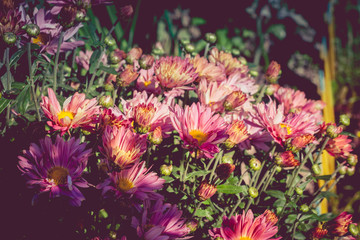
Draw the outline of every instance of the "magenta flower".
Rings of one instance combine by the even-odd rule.
[[[92,6],[90,5],[109,4],[110,4],[114,1],[108,0],[79,0],[81,1],[75,0],[48,0],[46,1],[50,4],[53,4],[51,11],[52,14],[55,15],[59,14],[62,8],[68,6],[77,7],[82,9],[86,9],[88,8]]]
[[[236,215],[231,217],[230,219],[225,216],[223,218],[223,222],[221,228],[214,228],[213,230],[209,230],[209,234],[212,239],[221,238],[225,240],[274,240],[281,239],[281,237],[277,238],[270,238],[277,234],[278,229],[275,225],[277,222],[277,218],[273,216],[275,214],[267,212],[255,218],[251,210],[247,211],[246,215],[244,211],[242,215]]]
[[[62,109],[59,103],[54,92],[51,88],[48,88],[48,96],[50,97],[43,96],[40,105],[48,119],[52,120],[47,122],[55,131],[60,129],[62,136],[65,132],[69,132],[70,129],[79,127],[87,129],[92,130],[93,126],[97,121],[99,109],[96,98],[90,100],[85,98],[85,94],[80,94],[76,92],[73,96],[66,99],[64,103]]]
[[[157,240],[188,239],[192,237],[184,237],[190,233],[190,229],[186,225],[186,220],[181,218],[183,212],[177,209],[176,205],[171,205],[167,203],[163,204],[162,200],[157,200],[153,206],[150,206],[150,201],[144,201],[144,207],[141,218],[138,219],[133,216],[131,225],[136,229],[138,237],[145,240]]]
[[[135,133],[131,129],[121,126],[120,128],[107,126],[104,132],[102,139],[103,143],[103,147],[99,147],[100,150],[107,159],[107,160],[116,164],[122,169],[126,167],[135,163],[142,155],[147,149],[146,140],[146,135],[141,136]]]
[[[53,198],[60,196],[66,196],[70,198],[70,203],[74,206],[80,206],[81,201],[85,200],[83,194],[79,191],[78,187],[84,188],[88,187],[87,181],[80,177],[87,164],[88,158],[91,152],[91,149],[85,150],[86,145],[85,143],[81,144],[79,139],[72,138],[68,141],[65,141],[58,135],[55,142],[54,145],[49,137],[39,141],[41,145],[31,144],[30,149],[23,152],[24,156],[19,156],[19,169],[28,180],[27,183],[31,188],[37,188],[40,193],[50,192],[50,197]],[[38,197],[36,194],[34,198]]]
[[[182,140],[184,141],[185,147],[189,148],[193,150],[197,149],[204,153],[206,157],[211,158],[219,151],[217,144],[221,143],[226,140],[228,136],[226,132],[227,125],[223,119],[219,114],[214,114],[209,107],[205,107],[199,103],[193,103],[190,107],[186,106],[184,111],[180,106],[176,105],[174,109],[170,113],[170,117],[173,125],[175,129],[179,134]]]
[[[114,192],[115,196],[118,198],[124,195],[129,196],[130,198],[134,197],[140,200],[151,199],[155,200],[157,199],[164,198],[159,194],[153,191],[162,189],[165,179],[159,178],[155,172],[150,172],[145,166],[145,162],[135,164],[130,168],[122,170],[119,172],[113,172],[109,174],[109,178],[102,183],[97,186],[97,188],[102,189],[102,194],[105,195],[109,191]]]

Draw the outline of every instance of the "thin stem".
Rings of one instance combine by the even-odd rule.
[[[193,213],[192,214],[191,218],[193,218],[197,210],[199,209],[202,204],[202,202],[199,202],[196,207]]]
[[[205,47],[204,54],[204,58],[207,58],[208,53],[210,45],[210,43],[207,43]]]
[[[7,90],[11,90],[11,77],[10,66],[9,62],[10,56],[9,58],[10,49],[11,48],[7,47],[5,53],[6,51],[6,61],[7,77]],[[11,109],[11,102],[10,102],[7,108],[6,119],[6,123],[9,124],[10,115]]]
[[[318,155],[317,156],[317,157],[314,162],[316,164],[317,164],[323,151],[325,148],[330,138],[328,137],[326,137],[320,150]]]
[[[250,207],[253,201],[253,198],[250,198],[246,206],[245,210],[245,214],[246,214]]]
[[[223,153],[223,151],[219,152],[221,153],[218,153],[216,161],[214,165],[210,176],[209,181],[211,183],[212,178],[215,172],[215,170],[219,162],[222,157]]]
[[[266,89],[266,85],[264,84],[261,88],[260,92],[256,100],[255,104],[256,104],[260,103],[264,95]]]
[[[244,197],[241,197],[237,202],[236,204],[233,208],[228,217],[231,218],[231,217],[235,212],[237,208],[241,203]]]
[[[31,43],[29,42],[28,41],[27,46],[28,61],[29,71],[29,78],[31,86],[31,90],[32,97],[34,101],[35,105],[35,109],[37,114],[38,121],[41,121],[41,118],[39,110],[38,102],[35,90],[35,86],[34,83],[32,70],[31,53]]]
[[[205,169],[205,171],[208,171],[211,165],[215,158],[215,157],[211,159]],[[205,174],[202,179],[202,181],[204,181],[206,176]]]
[[[140,5],[141,4],[141,0],[138,0],[137,3],[134,16],[132,20],[132,22],[129,34],[128,46],[129,48],[132,47],[133,40],[136,24],[138,18]]]
[[[54,72],[53,79],[53,88],[54,92],[56,92],[57,84],[57,77],[58,65],[60,52],[60,48],[63,40],[64,35],[64,31],[61,31],[58,43],[57,50],[55,58]]]
[[[265,183],[262,187],[260,191],[259,192],[258,197],[255,204],[257,205],[259,203],[261,194],[265,191],[266,191],[270,183],[273,179],[273,177],[276,172],[276,167],[275,165],[271,168],[270,173],[270,175]]]

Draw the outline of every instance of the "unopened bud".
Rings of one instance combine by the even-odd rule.
[[[348,115],[344,114],[340,115],[339,119],[339,123],[345,126],[349,126],[350,124],[350,119]]]
[[[226,163],[233,164],[234,163],[232,157],[228,155],[224,155],[221,160],[221,163]]]
[[[140,67],[146,70],[150,69],[153,66],[155,58],[151,55],[142,55],[139,61]]]
[[[11,45],[13,45],[16,41],[17,39],[15,34],[11,32],[6,32],[3,36],[3,40],[6,44]]]
[[[164,164],[160,166],[160,170],[161,174],[165,176],[169,176],[172,172],[173,167],[172,165],[168,165]]]
[[[318,164],[314,164],[312,167],[312,170],[315,175],[320,175],[321,173],[321,169],[319,165]]]
[[[115,39],[111,36],[107,36],[104,40],[104,42],[107,46],[111,47],[115,45],[116,45],[116,43]]]
[[[198,227],[199,223],[196,219],[193,219],[186,223],[186,226],[190,229],[190,233],[192,233],[196,231]]]
[[[114,85],[111,83],[105,83],[104,86],[105,91],[110,92],[112,92],[114,89]]]
[[[155,128],[155,130],[148,135],[148,138],[151,143],[157,145],[161,144],[162,140],[163,140],[162,135],[161,127],[159,126]]]
[[[359,234],[359,230],[356,224],[353,223],[349,225],[349,232],[350,232],[352,236],[357,237]]]
[[[61,25],[65,28],[69,28],[73,26],[76,19],[77,12],[77,8],[69,5],[70,6],[66,6],[62,7],[62,8],[59,14],[59,20]]]
[[[258,171],[261,167],[262,163],[261,165],[260,159],[259,161],[257,158],[252,158],[251,160],[250,158],[249,164],[250,168],[255,171]]]
[[[305,213],[309,211],[309,206],[305,204],[304,204],[300,206],[300,211],[304,212]]]
[[[226,111],[231,111],[238,107],[242,105],[246,102],[247,98],[246,94],[239,90],[240,91],[235,91],[233,92],[225,99],[224,104],[223,104]]]
[[[181,39],[180,42],[182,46],[187,46],[185,45],[190,44],[190,40],[188,39]]]
[[[339,135],[342,131],[343,130],[341,126],[338,127],[334,125],[330,125],[326,128],[326,132],[329,137],[333,139],[339,136]]]
[[[122,60],[126,58],[126,53],[123,51],[119,49],[116,49],[110,53],[109,58],[109,59],[112,64],[116,64],[120,62]]]
[[[301,188],[297,187],[296,186],[295,191],[299,196],[302,196],[303,194],[303,190]]]
[[[251,186],[248,190],[248,193],[251,198],[255,198],[258,197],[258,190],[256,188],[252,187]]]
[[[209,43],[214,44],[217,40],[217,38],[215,34],[211,33],[206,33],[205,36],[205,41]]]
[[[233,48],[232,51],[232,55],[235,56],[239,56],[240,54],[240,50],[238,49]]]
[[[347,171],[347,169],[348,167],[344,165],[342,165],[339,170],[339,174],[342,175],[346,175]]]
[[[349,176],[353,176],[355,173],[355,169],[356,171],[355,166],[351,166],[353,167],[348,167],[346,171],[346,174]]]
[[[113,101],[112,97],[107,95],[108,96],[104,96],[100,97],[99,102],[100,105],[105,108],[109,108],[113,106],[114,105],[114,101]]]
[[[280,166],[276,166],[275,170],[276,170],[278,173],[282,171],[282,167]]]
[[[121,6],[119,13],[120,11],[120,14],[121,18],[125,20],[129,19],[132,15],[134,11],[133,7],[131,6],[133,5],[126,5],[122,7]]]
[[[215,194],[217,190],[216,186],[205,181],[203,181],[198,188],[197,187],[196,194],[197,198],[201,201],[204,201],[210,198]]]
[[[126,62],[129,64],[133,64],[135,60],[139,60],[141,56],[143,51],[142,50],[141,48],[135,47],[136,48],[132,48],[128,53],[126,58]]]
[[[281,69],[280,64],[279,65],[276,61],[272,61],[268,67],[268,68],[265,75],[266,80],[270,83],[276,83],[279,77]]]
[[[40,27],[38,25],[34,24],[28,24],[26,27],[26,31],[28,35],[28,36],[33,37],[37,37],[39,35],[40,31]]]
[[[185,47],[184,46],[186,52],[189,53],[193,53],[195,50],[195,46],[192,44],[186,44]]]
[[[347,158],[347,163],[352,166],[356,166],[357,162],[358,164],[358,159],[357,155],[353,154],[349,154],[349,156]]]
[[[225,180],[230,177],[231,173],[235,170],[235,165],[227,163],[223,163],[219,165],[218,165],[216,169],[216,173],[220,180]]]

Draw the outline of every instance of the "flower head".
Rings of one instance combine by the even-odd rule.
[[[226,75],[228,76],[235,72],[246,73],[248,73],[249,69],[246,65],[241,63],[238,59],[234,58],[233,57],[230,53],[225,53],[224,51],[220,51],[216,48],[212,48],[214,49],[211,49],[209,58],[210,62],[211,62],[223,65],[225,69]]]
[[[134,81],[138,78],[139,74],[136,70],[135,70],[133,65],[127,65],[123,71],[118,75],[117,74],[116,80],[117,84],[122,87],[126,87],[128,86]]]
[[[244,211],[242,215],[236,215],[231,217],[230,219],[224,216],[221,228],[214,228],[213,230],[209,230],[209,235],[214,239],[218,238],[222,238],[225,240],[276,240],[281,238],[271,238],[277,233],[278,229],[275,225],[276,223],[275,218],[270,216],[270,214],[266,212],[254,219],[254,216],[251,210],[247,211],[246,215]]]
[[[211,158],[213,157],[213,154],[219,152],[219,147],[218,149],[217,144],[222,143],[227,137],[226,133],[225,133],[227,125],[221,116],[212,112],[210,108],[204,106],[199,103],[193,103],[190,107],[186,106],[184,111],[180,106],[176,105],[174,109],[171,111],[170,116],[173,125],[176,131],[178,132],[186,147],[193,149],[198,149],[204,153],[206,157]]]
[[[229,148],[231,148],[240,143],[241,142],[245,141],[249,136],[247,129],[244,123],[244,121],[237,119],[238,120],[234,120],[229,126],[226,133],[230,136],[229,137],[225,142],[225,145]]]
[[[113,191],[116,197],[120,197],[124,195],[130,197],[134,197],[140,200],[151,199],[158,199],[163,197],[160,194],[153,192],[162,188],[165,181],[164,179],[158,177],[155,172],[150,172],[145,166],[145,162],[144,162],[134,164],[131,168],[121,170],[120,172],[113,172],[109,174],[109,178],[102,183],[97,186],[97,188],[102,189],[102,194],[105,195],[109,191]]]
[[[197,198],[201,201],[204,201],[210,198],[215,194],[217,190],[216,186],[205,181],[203,181],[198,188],[197,187],[196,194]]]
[[[111,108],[107,109],[102,109],[101,113],[99,116],[99,127],[101,130],[105,130],[106,126],[108,126],[120,128],[123,126],[125,127],[129,127],[130,125],[130,121],[125,118],[125,117],[118,108]]]
[[[334,236],[344,236],[347,232],[348,234],[348,228],[349,226],[352,222],[352,215],[347,213],[348,212],[342,212],[341,214],[334,219],[327,223],[327,228],[330,234],[331,234]]]
[[[16,36],[19,36],[25,33],[25,32],[22,28],[25,24],[21,16],[21,12],[17,9],[11,9],[6,12],[0,11],[0,37],[2,38],[5,33],[12,33]]]
[[[299,161],[295,159],[293,153],[290,151],[284,151],[286,152],[279,153],[275,158],[276,163],[280,166],[285,167],[294,167],[299,165],[300,163]]]
[[[325,148],[328,153],[333,156],[338,157],[344,158],[346,159],[348,155],[352,152],[351,139],[348,139],[348,136],[344,135],[339,135],[338,137],[329,140]]]
[[[65,141],[58,135],[54,144],[49,137],[45,137],[45,139],[40,140],[40,145],[32,144],[29,149],[23,152],[25,157],[19,155],[19,169],[28,180],[28,185],[33,188],[35,187],[39,189],[40,193],[50,192],[50,197],[53,198],[60,196],[66,196],[70,198],[70,203],[75,206],[80,206],[81,201],[85,200],[83,194],[79,191],[78,187],[88,187],[87,183],[81,176],[82,173],[86,166],[91,150],[85,150],[86,144],[81,144],[79,139],[72,138],[68,141]]]
[[[102,138],[103,142],[103,148],[99,147],[104,156],[106,156],[107,160],[115,164],[122,169],[131,165],[138,161],[139,159],[146,150],[147,147],[146,142],[146,136],[141,136],[135,133],[130,129],[123,127],[123,126],[119,128],[107,126],[105,130]]]
[[[184,237],[190,233],[190,229],[186,225],[186,220],[181,218],[183,212],[177,209],[176,205],[171,205],[167,203],[163,204],[162,200],[157,200],[151,207],[150,201],[144,201],[144,208],[142,212],[142,217],[138,219],[133,216],[131,225],[136,229],[138,237],[145,240],[161,240],[166,239],[170,240],[179,239],[187,239],[191,237]]]
[[[97,122],[97,115],[99,112],[99,107],[96,98],[90,100],[85,98],[85,94],[80,94],[76,92],[73,96],[66,99],[64,103],[62,109],[59,103],[54,92],[51,88],[48,88],[48,97],[44,96],[42,98],[41,106],[47,118],[51,120],[46,123],[55,130],[60,130],[62,134],[69,131],[70,129],[79,127],[87,129],[92,130],[93,126],[91,126]]]
[[[199,82],[203,79],[204,79],[208,82],[221,82],[225,80],[226,79],[225,70],[223,66],[221,65],[217,65],[214,63],[209,63],[207,59],[198,55],[197,54],[194,58],[190,59],[190,63],[192,63],[198,75],[197,79],[194,81]]]
[[[323,238],[328,234],[328,230],[325,228],[323,228],[323,225],[319,224],[320,225],[316,227],[310,231],[310,236],[312,240],[319,240]]]
[[[265,75],[266,79],[269,83],[276,83],[277,79],[278,80],[281,70],[281,66],[276,61],[272,61],[268,67],[268,68]]]

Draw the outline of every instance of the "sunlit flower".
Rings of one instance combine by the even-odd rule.
[[[203,79],[204,79],[208,82],[215,82],[213,81],[221,82],[225,80],[226,79],[225,70],[223,66],[221,65],[217,65],[214,63],[209,63],[207,59],[198,55],[194,56],[196,57],[190,59],[190,63],[192,63],[198,75],[197,79],[194,81],[199,82]]]
[[[225,99],[231,92],[231,90],[223,84],[222,83],[214,82],[208,82],[204,79],[202,79],[199,84],[197,91],[198,97],[199,97],[199,101],[204,105],[209,107],[215,112],[223,112],[224,110],[224,103]]]
[[[284,151],[286,152],[279,153],[275,156],[275,160],[278,165],[282,167],[294,167],[300,165],[300,163],[299,161],[295,159],[294,154],[290,151]]]
[[[315,139],[315,137],[313,135],[309,134],[303,134],[305,135],[296,136],[296,137],[292,139],[291,143],[291,147],[293,151],[297,151],[303,148],[310,143],[312,143]]]
[[[193,103],[190,107],[186,106],[184,111],[180,106],[176,105],[172,112],[171,110],[170,117],[173,125],[176,131],[178,132],[186,147],[192,149],[198,149],[204,153],[207,158],[212,158],[215,153],[219,152],[218,144],[223,142],[227,137],[226,133],[225,133],[227,125],[223,119],[219,114],[214,115],[210,108],[204,106],[199,103]]]
[[[211,62],[223,65],[225,67],[226,75],[228,76],[235,72],[243,73],[247,74],[249,70],[247,66],[246,65],[241,63],[238,59],[234,58],[230,53],[225,53],[224,51],[220,51],[216,48],[212,48],[210,52],[209,58],[210,62]]]
[[[225,110],[230,111],[231,111],[242,105],[246,102],[247,98],[246,94],[244,94],[240,89],[239,91],[235,91],[233,92],[228,96],[227,97],[224,102],[224,106]]]
[[[101,151],[108,161],[116,164],[121,170],[135,163],[142,155],[146,150],[147,147],[146,142],[146,136],[141,136],[135,133],[130,129],[123,127],[118,128],[114,127],[107,126],[102,137],[103,147],[99,147]]]
[[[243,93],[252,95],[256,93],[259,89],[259,85],[256,84],[256,80],[248,75],[239,71],[236,71],[228,76],[228,78],[222,83],[232,91],[229,92],[239,91],[243,92]]]
[[[137,80],[136,86],[139,91],[147,91],[148,93],[159,94],[161,93],[161,89],[158,81],[155,80],[154,75],[154,66],[147,70],[143,69],[142,69],[139,71],[140,75]]]
[[[217,189],[215,185],[211,184],[210,185],[207,181],[203,181],[196,190],[196,196],[200,201],[204,201],[210,198],[216,193]]]
[[[307,100],[305,96],[305,93],[299,90],[295,90],[290,88],[281,87],[274,93],[274,97],[279,101],[279,103],[284,105],[284,113],[287,114],[291,111],[292,112],[297,112],[301,111],[303,106],[307,103]]]
[[[53,198],[60,196],[65,196],[70,198],[70,203],[75,206],[80,206],[81,201],[85,200],[83,194],[79,191],[78,187],[84,188],[88,187],[87,181],[80,177],[87,164],[88,158],[91,152],[91,149],[85,150],[86,144],[81,144],[79,139],[72,138],[68,141],[65,141],[58,135],[55,142],[54,145],[49,137],[45,137],[45,139],[40,140],[40,145],[32,144],[29,149],[23,151],[24,157],[19,155],[19,169],[28,180],[27,184],[33,188],[37,188],[40,193],[50,192],[50,197]]]
[[[186,88],[185,86],[191,83],[196,79],[198,75],[195,71],[194,67],[189,61],[189,59],[183,59],[179,57],[163,57],[156,61],[155,68],[155,76],[156,80],[160,83],[161,87],[165,89],[180,88]]]
[[[226,132],[229,136],[229,137],[225,142],[225,144],[229,149],[233,147],[241,142],[245,141],[249,136],[247,129],[243,121],[241,120],[235,120],[230,124]]]
[[[278,232],[278,228],[275,226],[276,222],[273,218],[267,218],[268,213],[263,214],[254,219],[254,216],[251,210],[247,211],[246,215],[244,211],[242,215],[235,214],[237,215],[231,217],[230,219],[224,216],[221,228],[214,228],[213,230],[209,230],[209,234],[212,239],[221,238],[225,240],[276,240],[282,238],[271,238]]]
[[[80,94],[76,92],[74,95],[65,100],[62,109],[59,103],[54,92],[51,88],[48,88],[48,97],[44,96],[42,97],[42,101],[40,104],[47,118],[51,120],[46,123],[55,130],[60,130],[62,134],[69,131],[70,129],[79,127],[91,130],[93,127],[92,125],[96,123],[98,117],[99,109],[96,98],[90,100],[85,98],[85,94]]]
[[[162,189],[165,179],[159,178],[155,172],[150,172],[145,166],[145,162],[135,164],[130,168],[122,170],[119,172],[111,172],[108,179],[107,179],[102,183],[97,186],[98,189],[102,189],[102,194],[105,195],[110,191],[118,198],[122,196],[127,196],[131,199],[133,197],[142,201],[146,199],[151,199],[155,200],[158,199],[163,198],[161,194],[155,193],[156,190]]]
[[[145,240],[162,240],[187,239],[192,237],[184,237],[190,233],[190,229],[186,225],[186,220],[182,218],[182,211],[177,209],[176,205],[171,205],[167,203],[163,204],[162,200],[158,200],[151,207],[150,201],[144,201],[144,207],[141,218],[138,219],[133,216],[131,225],[136,229],[138,237]]]
[[[101,113],[99,116],[99,129],[101,129],[103,130],[108,126],[120,128],[123,126],[125,127],[129,127],[130,125],[130,121],[126,119],[119,109],[114,107],[115,108],[103,109],[102,109]]]
[[[334,236],[343,236],[348,233],[348,228],[349,226],[352,222],[352,215],[347,213],[348,212],[342,212],[341,214],[334,219],[328,222],[326,228],[328,229],[329,233],[333,235]]]
[[[325,148],[328,153],[333,156],[338,157],[344,158],[346,159],[348,155],[352,152],[351,139],[349,139],[347,135],[339,135],[338,137],[329,140]]]

